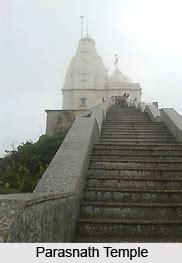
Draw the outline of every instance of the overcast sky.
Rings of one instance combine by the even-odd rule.
[[[119,67],[122,72],[132,78],[133,82],[140,82],[143,92],[142,100],[146,102],[158,101],[160,107],[172,107],[182,114],[182,35],[181,31],[182,21],[182,4],[180,0],[93,0],[0,0],[0,128],[0,157],[4,154],[5,149],[11,149],[12,141],[17,145],[30,139],[36,141],[41,134],[45,133],[46,115],[44,109],[61,109],[62,102],[61,89],[64,83],[64,79],[69,62],[74,55],[80,38],[80,15],[86,16],[84,30],[86,34],[86,20],[88,20],[89,28],[89,34],[96,42],[97,52],[103,59],[106,68],[108,68],[111,75],[114,69],[113,61],[115,52],[119,57]]]

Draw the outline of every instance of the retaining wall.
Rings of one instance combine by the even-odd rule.
[[[181,115],[172,108],[165,108],[161,109],[161,119],[165,124],[174,136],[178,142],[182,142],[182,115]]]
[[[166,126],[171,132],[176,139],[177,142],[181,143],[182,141],[182,115],[180,115],[177,111],[172,108],[163,108],[159,110],[158,107],[158,102],[154,102],[151,104],[147,104],[143,102],[139,102],[137,108],[142,112],[147,112],[151,120],[155,122],[155,121],[159,121],[164,122],[164,123]]]

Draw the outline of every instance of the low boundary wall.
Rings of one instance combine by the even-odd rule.
[[[162,108],[161,111],[161,119],[165,124],[174,136],[176,138],[177,142],[182,142],[182,115],[181,115],[172,108]]]
[[[182,142],[182,115],[180,115],[177,111],[172,108],[166,108],[158,109],[158,102],[154,102],[151,104],[147,104],[144,102],[139,102],[137,108],[142,112],[147,112],[149,116],[152,121],[160,121],[164,123],[176,139],[177,142],[180,143]]]
[[[74,219],[72,215],[72,210],[73,194],[64,194],[54,193],[50,194],[44,193],[38,194],[32,193],[30,194],[22,194],[0,195],[0,242],[63,242],[70,239],[70,234],[73,230],[73,226],[72,223]]]

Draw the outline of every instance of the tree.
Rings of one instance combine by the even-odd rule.
[[[45,135],[41,136],[37,142],[33,143],[32,141],[28,141],[18,146],[17,149],[12,148],[12,151],[6,151],[6,155],[4,158],[0,158],[0,188],[18,189],[22,192],[32,192],[39,180],[42,176],[47,167],[54,156],[65,137],[66,134],[57,134],[52,136]]]

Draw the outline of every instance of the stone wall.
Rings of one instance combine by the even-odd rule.
[[[146,105],[145,110],[143,111],[147,112],[151,120],[155,122],[160,122],[160,111],[152,102],[151,106],[150,104]]]
[[[155,122],[156,121],[158,121],[163,122],[173,135],[176,139],[177,142],[180,143],[182,142],[182,115],[179,114],[175,109],[171,108],[166,108],[158,109],[158,102],[154,102],[151,104],[147,104],[143,102],[138,103],[138,105],[134,105],[134,104],[132,101],[131,105],[136,107],[142,112],[147,112],[151,120]]]
[[[174,136],[176,138],[177,142],[182,142],[182,115],[181,115],[173,109],[171,108],[165,108],[161,109],[161,119],[165,124]]]
[[[77,116],[83,116],[88,114],[88,111],[84,110],[46,110],[47,115],[46,126],[46,134],[48,135],[52,135],[58,133],[64,133],[64,132],[69,130],[74,121]]]
[[[73,224],[72,226],[73,219],[72,214],[73,198],[72,194],[51,194],[43,193],[41,194],[24,194],[0,195],[0,241],[3,242],[64,242],[69,241],[73,237],[69,234],[73,233]]]

